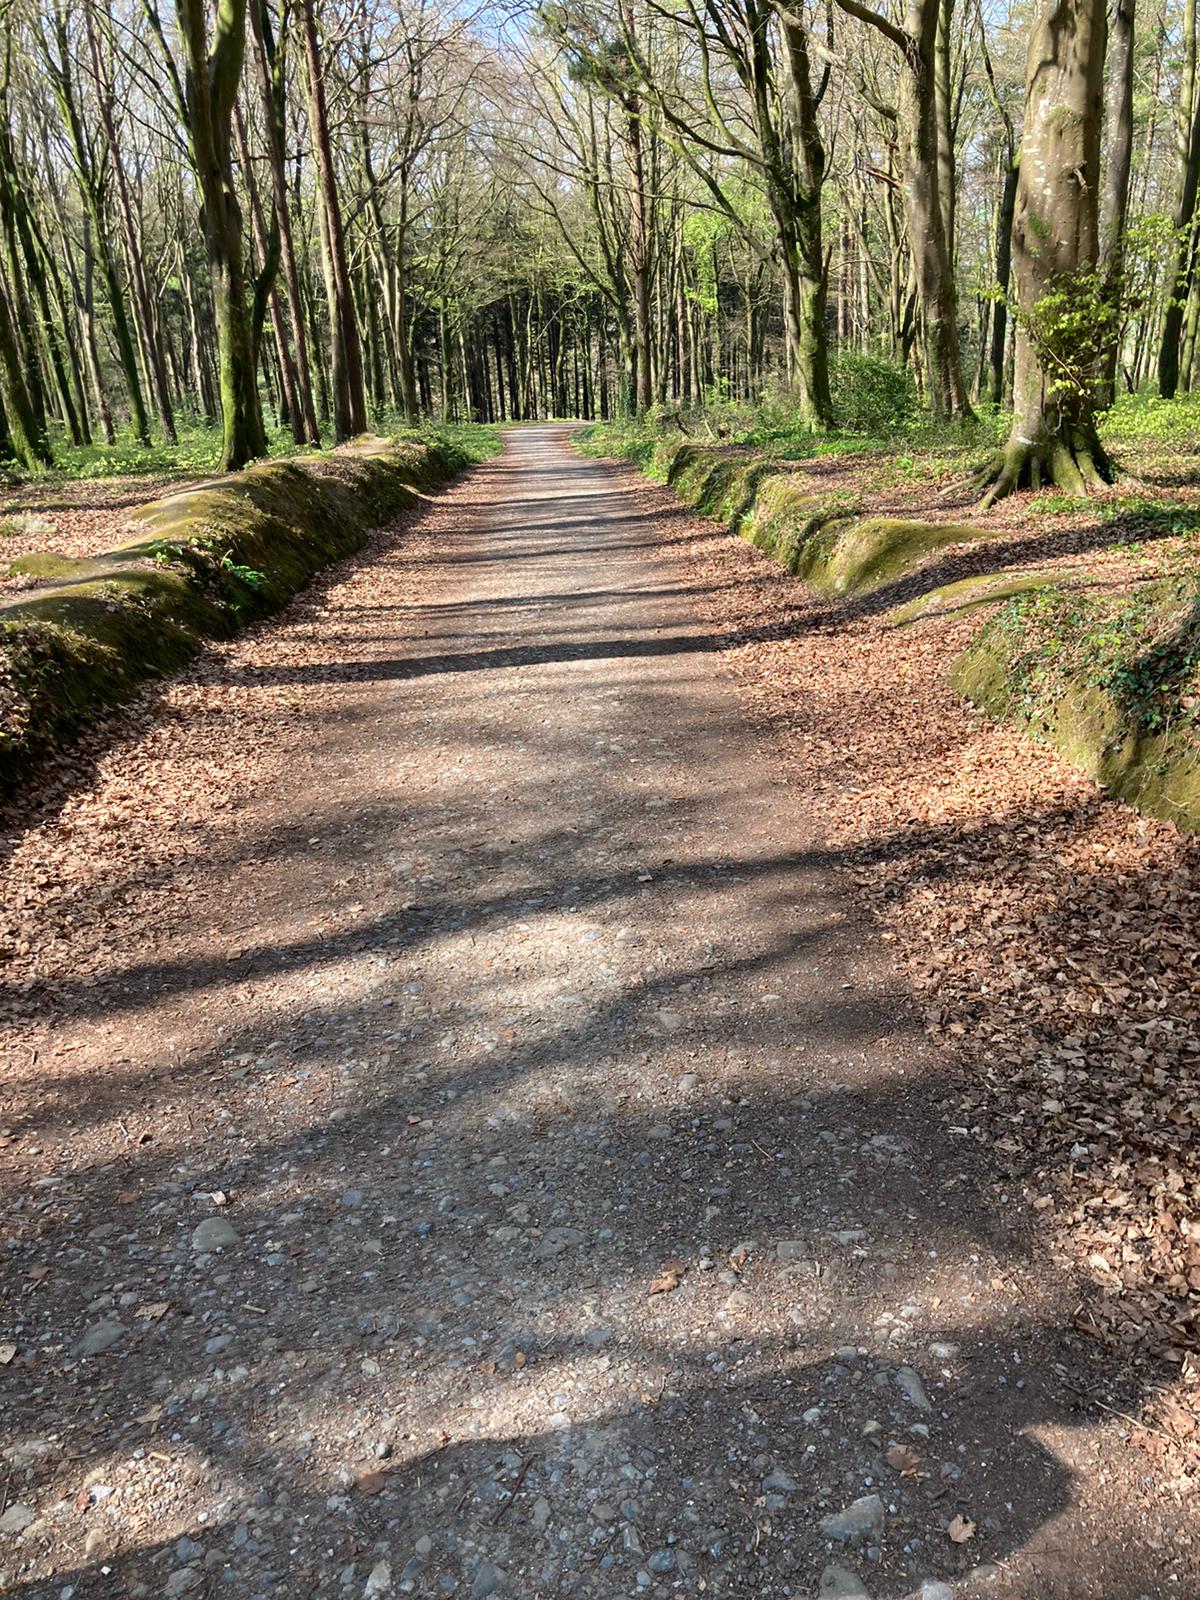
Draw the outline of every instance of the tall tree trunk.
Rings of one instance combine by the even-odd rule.
[[[221,470],[233,470],[266,453],[266,440],[257,383],[257,361],[245,282],[242,214],[234,187],[232,153],[232,114],[244,58],[246,0],[218,0],[210,49],[205,0],[176,0],[186,66],[186,100],[192,153],[202,197],[217,338],[222,428]]]
[[[944,0],[908,0],[903,27],[861,0],[836,0],[843,11],[869,24],[896,46],[902,58],[896,119],[908,238],[918,296],[927,403],[938,421],[970,417],[971,411],[961,373],[955,287],[939,176],[943,156],[939,131],[936,61],[939,21]]]
[[[44,424],[35,411],[26,381],[26,371],[11,312],[7,285],[0,278],[0,388],[10,444],[18,461],[31,471],[52,464],[52,456],[46,436]]]
[[[299,0],[306,69],[308,115],[316,165],[322,216],[321,238],[331,332],[333,406],[336,438],[344,440],[367,430],[367,416],[361,348],[356,320],[353,289],[348,266],[344,229],[330,137],[323,74],[313,0]]]
[[[177,438],[162,345],[156,334],[153,308],[115,119],[113,90],[108,65],[96,27],[92,8],[89,4],[84,7],[87,34],[101,123],[105,136],[107,157],[112,174],[118,214],[128,267],[135,321],[138,331],[144,367],[153,395],[165,442],[175,445]]]
[[[248,13],[257,76],[276,225],[279,233],[280,264],[284,282],[295,357],[295,379],[303,442],[315,445],[321,443],[313,394],[308,343],[287,187],[282,128],[283,66],[263,0],[250,0]]]
[[[1074,494],[1084,492],[1112,475],[1094,424],[1095,380],[1100,350],[1080,349],[1078,324],[1067,317],[1080,296],[1086,308],[1094,296],[1099,237],[1098,204],[1107,0],[1048,0],[1030,38],[1027,62],[1027,109],[1014,224],[1014,272],[1018,321],[1012,435],[991,470],[984,505],[1024,483],[1054,483]]]
[[[1127,217],[1134,128],[1133,115],[1135,0],[1113,0],[1109,29],[1107,102],[1105,119],[1108,131],[1108,146],[1100,209],[1100,266],[1103,300],[1111,321],[1105,343],[1097,399],[1101,409],[1111,405],[1115,396],[1115,377],[1121,339],[1121,311],[1124,264],[1124,237]]]
[[[1158,365],[1159,392],[1165,398],[1173,397],[1178,386],[1180,334],[1194,266],[1195,220],[1198,183],[1200,179],[1200,96],[1197,92],[1196,59],[1196,0],[1187,0],[1183,22],[1184,62],[1180,85],[1180,107],[1177,129],[1178,188],[1174,218],[1178,242],[1161,335]]]

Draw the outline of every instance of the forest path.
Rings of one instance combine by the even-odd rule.
[[[655,493],[571,452],[565,428],[514,429],[505,450],[271,626],[221,652],[172,701],[174,720],[103,763],[98,792],[144,857],[125,861],[116,828],[102,902],[118,931],[90,962],[67,962],[21,1030],[29,1093],[0,1107],[15,1153],[3,1182],[12,1349],[0,1374],[7,1432],[0,1586],[8,1596],[421,1596],[911,1595],[1137,1596],[1157,1569],[1120,1538],[1091,1442],[1052,1365],[1070,1305],[1023,1292],[1024,1242],[941,1117],[938,1080],[885,962],[849,912],[814,823],[752,731],[678,544],[646,515]],[[153,792],[184,797],[140,834],[137,808]],[[69,805],[40,824],[44,844],[78,818]]]

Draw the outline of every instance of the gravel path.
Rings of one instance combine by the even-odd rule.
[[[10,840],[14,895],[44,934],[41,953],[10,929],[12,1072],[3,1089],[0,1591],[18,1597],[562,1596],[1068,1597],[1194,1595],[1163,1530],[1103,1463],[1120,1443],[1081,1407],[1069,1284],[1031,1275],[1023,1213],[988,1198],[979,1160],[939,1115],[943,1091],[892,969],[849,909],[816,818],[755,737],[696,593],[681,523],[655,527],[656,493],[570,451],[565,429],[516,430],[506,450],[266,629],[229,647],[130,717],[123,744],[95,760],[86,795],[58,798]]]

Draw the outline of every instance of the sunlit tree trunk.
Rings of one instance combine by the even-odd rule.
[[[1112,476],[1095,424],[1095,370],[1088,372],[1087,327],[1096,314],[1100,156],[1104,64],[1107,24],[1105,0],[1048,0],[1030,38],[1027,62],[1027,110],[1014,222],[1014,273],[1017,319],[1013,430],[1004,451],[989,470],[985,505],[1022,484],[1052,483],[1078,494]]]

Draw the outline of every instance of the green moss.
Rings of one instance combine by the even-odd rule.
[[[133,517],[134,538],[105,555],[76,563],[60,557],[26,557],[29,575],[71,582],[33,591],[0,608],[0,794],[13,788],[36,761],[100,712],[128,698],[144,680],[179,670],[211,638],[229,637],[247,622],[282,607],[320,568],[360,547],[369,529],[417,502],[416,488],[443,482],[471,451],[415,440],[398,443],[369,439],[334,457],[260,464],[227,478],[200,484],[142,508]]]
[[[951,544],[971,541],[978,537],[978,530],[963,525],[872,517],[859,520],[843,532],[819,576],[819,586],[834,594],[855,594],[895,580],[918,565],[930,553]]]
[[[71,577],[88,567],[86,562],[51,552],[34,552],[12,560],[7,569],[10,576],[28,576],[45,580]]]
[[[979,538],[979,530],[964,525],[861,516],[857,497],[842,490],[818,495],[803,487],[792,464],[737,445],[707,445],[672,434],[660,439],[643,425],[595,425],[576,440],[585,453],[618,455],[636,461],[647,473],[668,483],[686,504],[718,521],[782,562],[792,573],[832,595],[855,595],[898,579],[938,548]]]
[[[960,691],[998,717],[1017,721],[1119,797],[1147,812],[1200,830],[1200,579],[1194,575],[1145,585],[1130,596],[1094,598],[1083,592],[1049,588],[1008,602],[953,665],[952,680]]]
[[[929,616],[947,615],[1005,601],[1019,595],[1044,588],[1057,582],[1066,582],[1065,576],[1055,572],[1015,573],[998,572],[966,578],[925,593],[889,613],[889,619],[897,625],[905,626]]]

